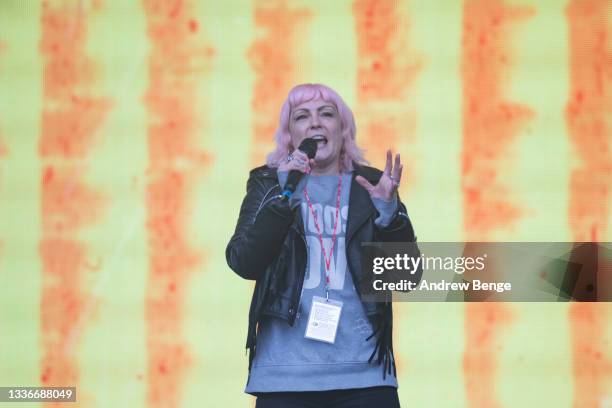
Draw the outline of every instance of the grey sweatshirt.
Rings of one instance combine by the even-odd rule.
[[[291,206],[301,206],[308,249],[306,272],[297,318],[293,327],[283,320],[264,316],[259,325],[256,353],[245,392],[253,394],[264,392],[297,391],[319,391],[337,389],[360,388],[385,385],[397,387],[396,377],[388,376],[383,380],[381,367],[368,361],[376,341],[375,337],[365,340],[374,331],[365,314],[346,263],[345,238],[352,173],[343,173],[342,178],[341,202],[336,235],[336,241],[330,266],[330,299],[343,302],[342,310],[334,344],[314,340],[304,337],[314,295],[325,298],[325,266],[318,234],[311,212],[303,195],[305,184],[322,233],[325,250],[329,258],[336,208],[338,176],[303,176],[290,202]],[[397,207],[397,196],[390,203],[374,198],[373,202],[380,215],[375,221],[378,226],[388,226]],[[283,187],[287,177],[287,172],[279,172],[279,184]]]

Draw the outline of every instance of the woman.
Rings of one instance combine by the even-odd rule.
[[[276,138],[277,147],[268,157],[267,165],[251,170],[235,233],[226,248],[227,263],[239,276],[257,281],[250,308],[247,342],[249,353],[249,376],[245,392],[258,396],[256,408],[284,407],[399,407],[392,343],[392,304],[361,301],[358,284],[367,276],[361,267],[361,242],[414,242],[416,238],[405,208],[396,192],[402,173],[400,154],[393,157],[388,150],[384,172],[365,166],[363,156],[355,141],[356,128],[352,112],[337,93],[328,87],[320,84],[302,84],[292,89],[282,107]],[[289,201],[279,196],[292,169],[304,174]],[[317,144],[316,154],[312,160],[298,148],[305,138],[313,138]]]

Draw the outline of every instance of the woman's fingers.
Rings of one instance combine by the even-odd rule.
[[[309,173],[310,171],[311,162],[307,155],[303,152],[299,150],[295,150],[293,154],[294,160],[296,163],[296,169],[297,169],[305,173]]]
[[[392,162],[392,154],[390,148],[388,151],[387,149],[386,162],[384,173],[385,174],[389,176],[391,176]]]
[[[300,162],[296,164],[296,169],[299,170],[304,173],[309,173],[310,171],[310,166],[307,160],[303,162]]]
[[[301,162],[308,162],[309,160],[309,159],[306,153],[305,153],[300,150],[295,150],[292,154],[293,158]]]
[[[354,179],[370,193],[374,190],[374,186],[363,177],[362,176],[358,176]]]
[[[392,174],[393,174],[393,178],[394,182],[398,183],[400,182],[402,165],[401,162],[400,154],[398,152],[395,157],[395,161]]]
[[[309,173],[311,168],[312,162],[303,152],[296,151],[291,155],[287,159],[287,160],[280,164],[278,168],[279,171],[286,171],[297,170],[303,173]]]
[[[401,164],[400,154],[398,152],[395,157],[395,160],[394,167],[397,172],[397,169]]]
[[[401,157],[399,153],[396,154],[394,159],[391,150],[387,150],[385,169],[381,178],[375,186],[361,176],[357,176],[355,180],[370,193],[372,197],[381,198],[386,201],[389,201],[392,197],[399,184],[402,175],[403,165],[401,162]]]

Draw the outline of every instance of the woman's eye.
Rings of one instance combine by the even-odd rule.
[[[296,122],[298,120],[299,120],[303,119],[307,116],[303,115],[299,115],[295,117]]]
[[[333,112],[329,111],[325,111],[327,112],[323,112],[323,116],[332,117],[334,116]]]

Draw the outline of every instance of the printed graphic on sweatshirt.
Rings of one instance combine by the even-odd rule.
[[[318,233],[314,219],[307,203],[302,201],[301,206],[302,215],[305,222],[305,232],[309,255],[308,268],[304,282],[303,289],[313,289],[325,285],[325,264]],[[336,240],[330,264],[330,290],[342,290],[344,287],[347,268],[345,241],[348,207],[346,205],[341,207],[336,233]],[[323,244],[328,258],[332,242],[333,232],[336,213],[336,207],[312,202],[312,208],[316,215],[318,224],[321,229]]]

